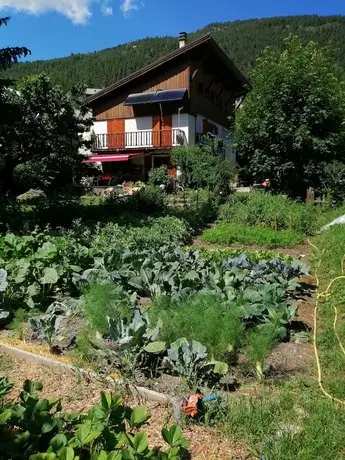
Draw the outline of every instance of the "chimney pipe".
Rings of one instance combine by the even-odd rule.
[[[187,33],[185,32],[180,32],[179,37],[179,48],[181,48],[185,46],[187,41]]]

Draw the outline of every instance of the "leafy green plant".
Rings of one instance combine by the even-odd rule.
[[[82,308],[86,317],[89,321],[92,328],[102,334],[106,334],[109,330],[107,317],[111,318],[116,323],[117,323],[126,318],[130,317],[130,311],[131,303],[128,295],[126,295],[120,287],[113,284],[105,284],[99,285],[95,284],[91,284],[87,289],[84,296]]]
[[[197,376],[197,366],[207,358],[207,351],[205,346],[198,342],[193,340],[189,343],[187,339],[183,337],[172,343],[167,351],[168,357],[165,363],[166,366],[171,366],[172,371],[187,378],[188,382]]]
[[[217,359],[224,359],[228,353],[237,352],[243,334],[244,326],[239,313],[235,305],[230,306],[228,303],[218,296],[209,294],[197,294],[181,302],[174,302],[169,297],[165,297],[154,299],[153,303],[149,310],[149,314],[154,320],[161,319],[162,325],[160,335],[166,342],[171,343],[175,341],[182,336],[200,342],[205,345],[210,356]]]
[[[167,192],[170,192],[172,189],[172,180],[171,176],[169,176],[168,172],[168,168],[164,165],[161,166],[150,170],[149,172],[148,181],[150,185],[157,186],[164,185]]]
[[[25,338],[28,332],[28,328],[27,321],[29,317],[34,317],[40,315],[41,312],[37,309],[33,309],[29,311],[23,308],[18,308],[14,313],[13,318],[8,326],[9,330],[15,331],[21,341]]]
[[[264,363],[270,353],[277,338],[277,331],[274,325],[270,324],[267,324],[252,330],[248,334],[247,341],[247,345],[244,350],[245,355],[255,370],[256,376],[259,382],[263,382],[264,378]]]
[[[277,231],[267,228],[248,227],[243,225],[227,223],[218,223],[215,227],[205,230],[201,236],[200,239],[208,243],[224,245],[229,245],[233,243],[248,244],[254,244],[270,248],[279,247],[289,247],[303,243],[303,236],[300,234],[292,230],[285,230]]]
[[[17,460],[76,460],[80,458],[90,460],[122,460],[129,459],[180,460],[189,444],[183,437],[180,429],[174,426],[162,429],[162,436],[169,447],[165,452],[161,449],[151,450],[148,445],[148,439],[144,431],[139,431],[152,416],[142,407],[124,407],[121,396],[102,393],[99,403],[91,407],[87,413],[81,414],[61,412],[61,405],[59,400],[39,399],[38,392],[42,389],[42,385],[37,382],[25,381],[18,402],[1,403],[1,399],[9,391],[9,382],[4,378],[0,383],[0,420],[2,441],[0,445],[0,455]]]
[[[51,348],[52,346],[53,337],[59,336],[62,333],[61,328],[61,323],[63,318],[78,314],[79,300],[70,298],[66,298],[62,301],[56,301],[49,306],[44,314],[35,316],[28,316],[28,323],[31,335],[32,338],[41,341],[46,341]]]
[[[234,223],[254,227],[263,227],[275,230],[293,230],[298,233],[308,235],[313,235],[318,229],[318,218],[322,212],[320,206],[294,201],[282,195],[277,195],[265,194],[257,192],[243,194],[236,194],[226,203],[220,206],[219,211],[219,220],[223,222]]]
[[[211,247],[200,246],[196,249],[200,252],[200,257],[207,261],[214,262],[221,262],[233,258],[235,258],[243,254],[243,249],[237,248],[227,248],[215,249]],[[261,260],[279,259],[287,263],[293,262],[291,256],[283,254],[270,250],[261,249],[263,250],[246,250],[245,252],[247,256],[251,261],[258,262]],[[193,247],[186,247],[186,251],[195,250],[195,246]]]

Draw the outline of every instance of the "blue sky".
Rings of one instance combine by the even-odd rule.
[[[0,0],[0,17],[11,16],[11,22],[7,27],[0,30],[0,47],[11,45],[26,46],[32,50],[32,60],[64,56],[80,52],[94,51],[147,36],[178,35],[179,31],[193,31],[212,22],[287,15],[310,14],[326,15],[345,14],[345,0],[291,0],[287,1],[271,0],[122,0]]]

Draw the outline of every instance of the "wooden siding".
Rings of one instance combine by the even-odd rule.
[[[139,82],[136,85],[130,86],[123,92],[115,97],[110,98],[93,110],[97,121],[115,118],[131,118],[135,116],[133,107],[123,105],[128,95],[131,93],[150,92],[151,91],[172,89],[185,88],[190,89],[189,80],[189,70],[187,62],[184,61],[171,68],[167,68],[159,74],[153,75],[150,78],[146,76]],[[135,110],[140,112],[141,109],[138,106]]]
[[[219,124],[227,128],[229,127],[229,122],[228,117],[233,114],[233,99],[231,90],[228,82],[224,82],[224,76],[216,72],[212,73],[208,72],[204,69],[202,60],[196,60],[190,64],[191,79],[192,77],[190,96],[191,100],[190,105],[190,112],[194,115],[198,114]],[[219,104],[221,101],[221,107]]]

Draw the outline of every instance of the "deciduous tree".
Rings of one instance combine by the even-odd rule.
[[[270,48],[260,58],[252,75],[253,89],[247,98],[242,108],[238,110],[235,134],[235,143],[238,155],[249,167],[255,178],[262,180],[268,176],[275,187],[290,194],[303,196],[308,186],[319,187],[323,166],[333,160],[343,161],[345,153],[344,145],[345,123],[345,85],[340,71],[334,62],[334,54],[330,47],[321,48],[313,41],[304,46],[296,36],[289,36],[285,41],[285,50],[281,53]]]
[[[82,100],[84,89],[80,86],[66,93],[59,86],[55,86],[45,74],[34,77],[28,77],[14,89],[6,90],[7,103],[20,108],[20,120],[8,125],[1,148],[3,161],[0,167],[0,187],[3,192],[13,189],[13,176],[21,181],[25,176],[28,183],[28,188],[35,186],[45,190],[71,181],[73,171],[80,165],[83,158],[79,153],[79,148],[86,142],[82,140],[81,134],[89,128],[91,121],[86,115],[86,108],[82,108]]]

